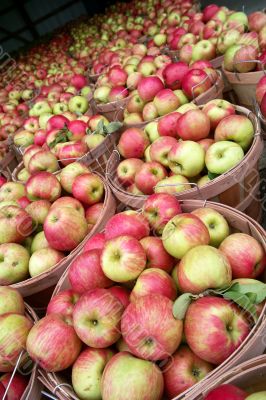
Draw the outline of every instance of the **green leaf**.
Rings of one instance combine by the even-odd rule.
[[[182,320],[185,318],[186,312],[194,297],[191,293],[184,293],[175,300],[173,307],[173,314],[176,319]]]
[[[67,129],[66,135],[68,139],[71,139],[73,135],[72,136],[72,132],[71,132],[68,130]]]
[[[97,133],[99,133],[103,132],[104,124],[104,122],[101,118],[97,125],[96,130]]]
[[[219,175],[220,177],[220,174],[210,173],[212,172],[208,171],[208,176],[210,180],[212,180],[218,177]]]
[[[116,131],[122,127],[124,125],[120,122],[112,122],[108,124],[106,128],[108,134],[110,134]]]
[[[259,304],[260,303],[266,299],[266,285],[262,282],[258,281],[257,283],[247,284],[242,284],[238,282],[237,282],[229,289],[231,290],[238,293],[249,295],[249,297],[254,299],[253,303],[255,304]]]
[[[256,322],[258,318],[257,316],[256,309],[254,305],[247,295],[240,293],[238,293],[233,291],[229,291],[225,293],[224,293],[223,297],[226,299],[231,300],[233,301],[243,309],[247,311],[247,312],[251,314],[255,322]]]

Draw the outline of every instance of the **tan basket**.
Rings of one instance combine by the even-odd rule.
[[[0,162],[0,173],[7,178],[8,181],[12,179],[12,174],[13,172],[16,168],[18,164],[18,160],[14,151],[10,150],[9,151],[5,156]]]
[[[102,230],[108,220],[115,212],[116,208],[116,204],[115,200],[107,183],[102,177],[104,184],[105,190],[105,194],[104,205],[101,216],[97,223],[94,227],[88,234],[82,242],[67,256],[61,261],[52,269],[41,274],[37,276],[12,285],[10,286],[16,289],[21,293],[23,297],[30,296],[36,294],[36,298],[40,300],[39,298],[39,294],[41,291],[45,299],[45,294],[44,290],[52,287],[57,284],[64,271],[66,270],[70,263],[83,247],[87,240],[94,235]],[[30,299],[34,302],[34,296]],[[47,300],[49,300],[49,296],[47,296]]]
[[[242,106],[250,109],[255,112],[254,103],[256,92],[256,86],[260,79],[265,75],[265,71],[258,71],[245,73],[231,72],[226,71],[222,65],[223,73],[231,86],[237,97],[238,101],[237,103]]]
[[[257,164],[263,149],[263,143],[260,126],[258,119],[251,111],[239,106],[235,106],[238,113],[247,116],[253,124],[255,132],[255,136],[251,147],[242,161],[238,165],[200,188],[195,184],[191,184],[194,188],[176,194],[178,199],[194,199],[216,201],[236,208],[241,211],[245,211],[247,215],[249,215],[256,220],[260,220],[261,216],[261,204],[259,194],[259,189],[260,179]],[[119,151],[115,150],[109,160],[107,165],[106,174],[109,184],[115,196],[123,203],[135,209],[141,208],[147,196],[141,195],[133,195],[127,192],[120,184],[117,178],[116,171],[118,165],[120,161]]]
[[[256,115],[259,117],[261,125],[262,133],[264,140],[266,140],[266,118],[262,115],[259,104],[255,101],[254,102],[254,106]]]
[[[220,376],[213,380],[207,385],[202,386],[202,393],[197,392],[191,392],[191,395],[186,398],[188,400],[204,400],[204,398],[210,391],[219,386],[223,384],[230,384],[235,385],[246,391],[251,394],[257,391],[261,391],[266,389],[265,383],[266,381],[266,354],[253,358],[235,367],[231,370],[224,373]],[[266,347],[266,341],[265,344]]]
[[[195,397],[186,397],[197,388],[199,392],[210,382],[216,377],[220,376],[221,372],[227,371],[239,363],[263,353],[265,346],[265,341],[262,341],[262,333],[266,328],[265,314],[266,310],[266,304],[260,316],[258,321],[248,336],[234,353],[223,363],[214,370],[201,382],[175,399],[191,400]],[[208,201],[194,200],[181,200],[181,204],[183,212],[191,212],[200,207],[210,207],[221,213],[227,220],[232,228],[251,235],[260,242],[266,251],[265,233],[257,222],[245,216],[242,212],[235,210],[230,207]],[[40,370],[40,380],[59,400],[78,400],[80,399],[76,396],[68,379],[64,373],[50,373]],[[67,271],[66,271],[59,281],[53,294],[53,296],[62,291],[70,288]]]
[[[210,61],[210,62],[215,69],[220,69],[222,66],[223,61],[224,57],[224,55],[220,55],[222,56],[217,56],[217,57],[211,60]]]
[[[128,97],[121,100],[119,100],[105,104],[99,104],[95,103],[95,108],[96,112],[100,114],[105,116],[110,122],[113,121],[123,121],[123,117],[124,111],[130,98],[130,94]]]

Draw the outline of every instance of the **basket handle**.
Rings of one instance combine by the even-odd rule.
[[[112,173],[114,173],[116,169],[115,165],[119,162],[121,158],[120,155],[119,151],[116,149],[114,150],[113,150],[112,154],[110,157],[107,162],[106,168],[106,172],[107,179],[112,179]]]
[[[205,208],[207,200],[205,199],[200,189],[200,188],[197,183],[190,183],[186,182],[184,183],[167,184],[165,184],[157,185],[157,189],[159,187],[170,187],[181,186],[185,185],[194,186],[196,188],[199,195],[204,202],[203,208],[204,206]]]
[[[263,71],[264,75],[266,75],[266,71],[264,67],[265,63],[264,65],[260,60],[255,60],[257,59],[253,60],[246,60],[234,62],[233,60],[233,66],[243,63],[250,63],[252,62],[258,64],[262,67],[262,73]],[[239,72],[235,70],[234,72],[236,77],[239,81],[241,80],[239,76]]]
[[[192,91],[193,102],[197,97],[195,94],[195,90],[198,89],[196,88],[203,84],[209,79],[211,82],[212,83],[213,83],[209,75],[207,73],[207,76],[200,82],[195,85],[194,84],[191,89]]]

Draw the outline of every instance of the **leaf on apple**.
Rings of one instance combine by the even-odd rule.
[[[198,296],[194,296],[193,294],[189,293],[184,293],[175,300],[173,307],[173,314],[175,318],[175,319],[182,320],[184,319],[188,308],[192,301],[195,297],[198,298]]]
[[[258,319],[255,306],[254,304],[247,295],[233,291],[229,291],[225,293],[224,293],[223,297],[228,300],[232,300],[233,301],[242,308],[249,313],[250,313],[254,320],[256,322]]]
[[[216,174],[209,171],[208,172],[208,177],[211,181],[212,180],[218,177],[219,175],[220,177],[220,174]]]

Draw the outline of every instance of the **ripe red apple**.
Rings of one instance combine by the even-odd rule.
[[[25,377],[17,373],[16,372],[13,378],[11,373],[7,373],[3,375],[2,375],[0,379],[0,382],[6,390],[11,380],[10,386],[9,386],[6,399],[9,400],[20,400],[22,397],[28,385],[28,379]]]
[[[28,169],[28,167],[30,160],[32,156],[40,151],[42,151],[42,148],[40,146],[34,145],[32,145],[27,148],[26,149],[23,155],[23,162],[26,169]]]
[[[223,384],[212,390],[207,395],[204,400],[223,400],[226,398],[234,400],[243,400],[247,398],[248,397],[248,393],[247,393],[243,390],[231,384]]]
[[[102,250],[104,246],[105,242],[105,234],[103,233],[98,233],[91,238],[87,240],[84,246],[83,250],[84,252],[87,251],[91,250],[96,249]]]
[[[183,325],[182,321],[175,319],[172,312],[173,302],[164,296],[153,294],[140,297],[133,303],[128,306],[123,314],[121,322],[121,330],[123,338],[133,354],[140,358],[153,361],[162,360],[170,356],[178,347],[181,341],[182,335]]]
[[[70,290],[65,290],[59,293],[52,297],[48,304],[46,313],[47,315],[52,314],[58,314],[62,315],[66,323],[67,322],[70,326],[73,322],[72,317],[74,306],[80,297],[80,295],[73,290],[69,289]]]
[[[72,208],[66,207],[59,208],[55,208],[50,210],[46,218],[43,226],[44,230],[45,236],[50,246],[55,249],[63,251],[70,251],[74,249],[85,237],[87,233],[88,229],[87,223],[85,217],[81,215],[78,211]]]
[[[209,118],[211,125],[211,129],[215,129],[221,120],[227,116],[235,114],[235,109],[234,105],[227,101],[222,99],[214,99],[205,104],[202,110]]]
[[[264,95],[266,92],[266,76],[263,76],[259,81],[257,84],[256,89],[256,98],[258,103],[261,104],[262,99]]]
[[[154,141],[151,145],[149,154],[152,161],[156,161],[165,166],[168,167],[169,165],[168,155],[171,149],[174,145],[176,145],[177,141],[175,138],[168,136],[163,136]]]
[[[40,200],[47,200],[52,202],[59,198],[61,193],[61,186],[57,178],[51,173],[45,171],[43,172],[39,172],[30,177],[26,183],[25,188],[26,186],[26,192],[28,197],[31,201]]]
[[[182,89],[187,97],[190,99],[194,99],[195,98],[201,94],[204,93],[212,86],[211,81],[207,74],[203,70],[197,69],[193,69],[188,72],[184,77],[182,81]]]
[[[104,187],[103,183],[101,179],[97,174],[87,173],[77,176],[74,180],[72,187],[73,196],[77,199],[83,203],[87,205],[92,205],[99,202],[102,198],[104,194]]]
[[[192,351],[199,357],[206,361],[216,365],[220,364],[228,358],[240,345],[250,332],[250,327],[245,315],[237,306],[230,301],[217,297],[207,296],[194,301],[189,307],[186,313],[184,331],[187,342]]]
[[[122,303],[106,289],[97,288],[84,293],[75,305],[73,313],[73,321],[75,330],[82,341],[88,346],[96,348],[104,348],[108,347],[117,341],[121,335],[119,330],[120,320],[124,310]]]
[[[148,221],[145,216],[135,211],[131,210],[119,213],[110,218],[106,225],[105,230],[105,239],[108,240],[123,235],[132,236],[139,240],[144,237],[149,236],[150,230]]]
[[[202,139],[207,138],[210,132],[210,120],[204,112],[200,110],[190,110],[185,113],[178,119],[177,124],[177,132],[179,137],[184,140],[192,140],[197,141]]]
[[[22,243],[24,239],[32,233],[34,226],[33,221],[30,215],[24,210],[19,207],[15,206],[5,206],[0,208],[0,244],[7,243]]]
[[[181,83],[183,78],[186,74],[188,72],[189,68],[187,64],[183,62],[178,62],[169,64],[164,68],[163,72],[163,76],[165,83],[166,87],[167,87],[173,90],[182,88],[181,87]]]
[[[153,193],[154,188],[158,182],[159,182],[167,176],[167,172],[165,168],[159,163],[155,161],[150,161],[152,162],[148,162],[144,163],[135,176],[135,183],[138,189],[143,193],[147,195],[149,195]]]
[[[144,250],[138,240],[133,237],[122,235],[106,241],[101,257],[101,264],[104,275],[115,282],[126,282],[137,278],[138,276],[144,269],[146,264],[146,255]]]
[[[154,363],[137,358],[127,352],[123,351],[112,357],[105,367],[101,382],[101,394],[104,399],[109,400],[113,399],[120,400],[126,399],[127,397],[133,400],[141,399],[152,400],[159,400],[162,398],[164,385],[162,374],[160,368]],[[132,379],[128,379],[129,375]],[[146,385],[148,381],[150,385]]]
[[[77,160],[86,154],[88,150],[87,144],[83,141],[71,141],[69,142],[63,143],[59,148],[58,155],[59,161],[65,166]]]
[[[173,398],[184,392],[203,379],[207,374],[213,370],[213,366],[209,363],[203,360],[197,356],[192,352],[188,346],[182,345],[178,349],[164,367],[163,375],[164,375],[165,390],[167,394],[168,398]]]
[[[162,116],[171,112],[175,111],[178,107],[180,105],[179,100],[172,90],[170,89],[162,89],[162,90],[158,92],[154,98],[153,102],[156,108],[159,115]]]
[[[264,12],[260,11],[256,11],[248,15],[249,30],[259,32],[266,24],[266,15]]]
[[[206,6],[203,11],[203,20],[204,22],[208,22],[209,20],[213,18],[219,9],[220,7],[218,5],[214,4],[209,4],[211,5]]]
[[[64,190],[69,193],[72,193],[72,189],[73,183],[76,177],[85,173],[89,173],[90,172],[89,168],[80,162],[73,162],[62,169],[60,173],[60,182]]]
[[[130,299],[130,291],[125,288],[121,286],[113,286],[108,289],[120,302],[121,302],[125,309],[129,304],[130,302],[129,297]]]
[[[68,273],[68,278],[72,288],[74,291],[81,294],[91,289],[98,288],[104,288],[109,287],[112,283],[103,273],[100,260],[101,260],[101,250],[95,250],[97,249],[83,252],[74,259],[69,268]]]
[[[129,128],[124,131],[121,136],[118,145],[118,149],[121,155],[125,158],[142,158],[144,154],[145,149],[150,143],[148,137],[144,131],[140,129],[136,128]]]
[[[177,137],[177,122],[181,115],[181,114],[177,112],[173,112],[161,118],[158,122],[158,132],[160,136],[171,136],[175,138]]]
[[[233,278],[255,278],[259,276],[265,269],[266,265],[266,256],[264,251],[260,243],[256,239],[249,235],[242,233],[236,233],[228,236],[224,239],[219,248],[221,252],[225,254],[229,261],[231,265],[232,270]]]
[[[162,240],[159,237],[149,236],[140,240],[140,242],[145,251],[147,259],[146,268],[156,268],[165,270],[166,272],[170,272],[174,265],[174,258],[169,255],[166,251],[163,246]]]
[[[40,367],[49,372],[55,372],[63,370],[71,366],[74,362],[80,353],[82,344],[73,327],[66,322],[65,321],[63,316],[59,314],[52,314],[46,316],[37,322],[31,330],[28,336],[26,345],[27,351],[32,359],[38,363]]]
[[[266,91],[262,99],[260,106],[261,112],[264,118],[266,118]]]
[[[143,165],[143,161],[139,159],[135,158],[131,158],[124,160],[118,165],[117,170],[117,176],[120,183],[124,186],[129,186],[134,183],[136,173],[137,173],[142,166]]]
[[[155,76],[142,77],[138,84],[137,88],[139,95],[143,101],[147,102],[153,100],[155,96],[158,92],[164,88],[164,85],[162,81],[159,77]]]
[[[257,60],[258,56],[258,51],[254,46],[250,45],[245,45],[247,46],[243,46],[238,50],[236,52],[233,59],[234,63],[234,67],[238,72],[243,73],[249,72],[254,70],[256,68],[256,64],[252,61]]]

